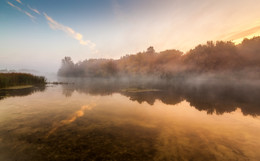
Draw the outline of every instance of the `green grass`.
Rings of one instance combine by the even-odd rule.
[[[46,84],[46,78],[41,76],[35,76],[31,74],[25,73],[0,73],[0,89],[3,88],[11,87],[16,86],[36,85],[39,85]]]

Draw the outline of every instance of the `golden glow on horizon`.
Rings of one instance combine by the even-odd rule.
[[[10,21],[2,21],[1,27],[4,34],[0,36],[3,48],[0,55],[0,68],[17,69],[27,68],[47,72],[57,72],[61,58],[67,56],[72,57],[75,62],[81,61],[92,58],[99,58],[118,59],[127,54],[134,54],[144,51],[148,46],[153,46],[157,52],[173,49],[179,50],[185,53],[194,48],[200,44],[204,44],[208,41],[232,41],[236,44],[241,43],[242,39],[248,37],[259,36],[260,26],[259,15],[259,0],[245,1],[214,1],[200,0],[196,2],[192,1],[160,1],[152,0],[147,3],[144,1],[130,1],[126,3],[117,1],[102,3],[84,1],[75,3],[70,1],[62,3],[55,2],[55,3],[42,2],[32,3],[21,0],[8,0],[3,3],[0,8],[6,20],[10,18]],[[23,26],[17,30],[15,26],[19,25],[20,21],[27,21],[21,17],[28,17],[35,23],[21,23]],[[89,10],[88,7],[92,5],[97,8]],[[16,10],[20,12],[22,16],[16,16]],[[71,5],[76,5],[69,10],[65,9]],[[31,59],[24,59],[24,57],[30,57]],[[49,28],[58,31],[53,32]],[[66,33],[63,36],[60,32]]]
[[[249,36],[243,37],[238,39],[232,40],[233,43],[237,45],[238,44],[242,43],[242,42],[245,38],[250,39],[255,37],[260,36],[260,32],[250,35],[247,35]]]
[[[242,26],[238,27],[232,32],[228,34],[224,35],[221,37],[218,38],[220,39],[224,39],[226,41],[232,41],[235,45],[240,44],[245,38],[250,39],[254,37],[260,36],[260,21],[256,21],[255,23],[251,23],[251,25],[246,26]]]

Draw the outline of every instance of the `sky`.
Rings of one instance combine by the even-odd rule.
[[[110,58],[117,59],[127,54],[134,54],[140,51],[145,51],[149,46],[153,46],[157,52],[169,49],[176,49],[185,52],[195,47],[196,45],[205,43],[210,40],[215,41],[219,40],[228,41],[232,41],[237,44],[247,37],[260,36],[260,0],[195,0],[156,0],[0,0],[0,69],[31,69],[46,72],[56,72],[60,66],[62,57],[69,56],[76,62],[91,58]]]

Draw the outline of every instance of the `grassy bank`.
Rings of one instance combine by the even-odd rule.
[[[31,74],[25,73],[0,73],[0,89],[3,88],[5,88],[13,86],[30,85],[37,85],[46,84],[46,78],[41,76],[35,76]]]

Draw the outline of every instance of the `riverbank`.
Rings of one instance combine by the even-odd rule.
[[[28,86],[39,85],[43,85],[47,83],[47,81],[45,77],[41,76],[36,76],[31,74],[25,73],[0,73],[0,89],[10,88],[16,86]]]

